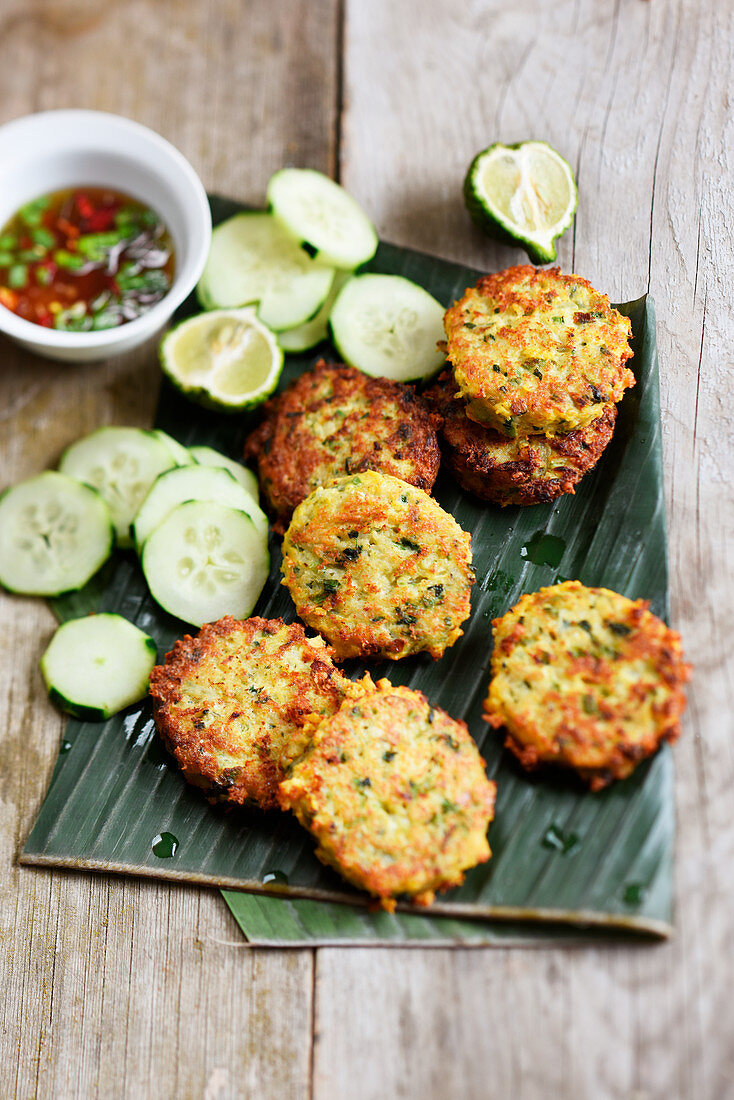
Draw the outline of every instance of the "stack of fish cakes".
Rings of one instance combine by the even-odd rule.
[[[461,485],[470,492],[501,505],[545,503],[573,490],[582,476],[595,465],[613,434],[617,404],[636,380],[625,364],[631,355],[629,319],[610,306],[609,299],[581,277],[561,274],[559,269],[538,270],[527,264],[484,277],[448,310],[444,318],[447,356],[452,368],[425,394],[444,419],[442,434],[446,462]]]

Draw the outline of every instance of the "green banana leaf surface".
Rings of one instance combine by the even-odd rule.
[[[614,437],[595,470],[570,494],[549,505],[501,509],[465,494],[443,470],[433,493],[471,535],[477,579],[464,635],[437,663],[422,655],[370,666],[371,673],[423,691],[434,704],[467,723],[498,786],[496,818],[489,831],[492,861],[468,872],[464,885],[440,896],[428,911],[400,905],[394,915],[370,910],[365,897],[316,860],[312,840],[290,815],[245,808],[227,814],[185,783],[158,738],[147,700],[103,723],[68,722],[49,789],[20,859],[22,863],[93,869],[218,886],[248,940],[263,944],[489,944],[567,942],[614,936],[666,937],[671,929],[674,811],[672,754],[667,746],[626,780],[594,795],[570,774],[525,774],[480,716],[489,676],[492,619],[504,613],[524,593],[569,577],[649,600],[654,612],[668,618],[668,580],[655,323],[652,301],[644,298],[618,306],[632,318],[635,384],[621,403]],[[192,629],[163,612],[150,597],[133,552],[118,552],[82,592],[52,602],[62,620],[97,610],[120,612],[155,638],[161,659],[175,640]],[[188,402],[164,380],[155,424],[185,444],[209,444],[237,458],[258,413],[234,416],[207,412]],[[367,269],[407,276],[448,305],[481,273],[441,259],[383,243]],[[280,580],[280,539],[271,535],[272,572],[254,614],[294,620],[294,607]],[[336,358],[326,343],[309,354],[287,357],[280,389],[322,356]],[[211,204],[215,222],[243,208],[216,196]],[[366,667],[353,660],[344,666],[348,676],[359,677]],[[191,299],[178,317],[197,312]]]

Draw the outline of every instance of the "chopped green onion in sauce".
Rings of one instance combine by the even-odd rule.
[[[113,328],[140,317],[162,299],[171,287],[174,271],[174,247],[166,226],[154,211],[131,197],[108,188],[84,187],[55,192],[26,203],[0,231],[0,304],[27,321],[61,331],[85,332]]]

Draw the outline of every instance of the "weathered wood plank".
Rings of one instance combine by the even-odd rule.
[[[217,893],[81,875],[20,870],[13,861],[41,801],[64,723],[46,701],[36,662],[54,627],[44,602],[0,596],[0,997],[0,1095],[11,1097],[205,1097],[218,1100],[256,1094],[308,1096],[311,1031],[312,953],[258,952],[245,946]],[[336,0],[295,0],[287,5],[221,0],[189,4],[182,0],[141,0],[101,5],[90,0],[9,0],[0,6],[0,122],[37,109],[74,105],[120,112],[155,128],[183,149],[209,186],[253,202],[261,201],[269,174],[285,162],[334,169],[337,23]],[[150,424],[157,394],[158,371],[152,346],[111,363],[81,367],[55,365],[26,356],[4,341],[0,350],[0,426],[3,458],[2,487],[54,463],[67,443],[102,423]]]
[[[442,5],[436,0],[358,3],[347,4],[342,176],[389,238],[492,269],[521,257],[484,241],[470,225],[459,200],[461,178],[472,153],[491,140],[543,136],[572,159],[583,192],[576,231],[561,242],[559,258],[617,297],[633,297],[649,284],[658,302],[673,573],[673,615],[698,666],[688,727],[677,752],[679,783],[678,938],[667,947],[539,952],[319,952],[314,1093],[319,1097],[445,1095],[724,1097],[732,1092],[730,959],[733,837],[727,797],[732,778],[732,675],[727,666],[732,536],[729,282],[732,254],[731,193],[726,190],[725,91],[730,86],[732,5],[715,0],[675,0],[664,7],[632,0],[574,0]],[[40,800],[62,725],[44,702],[35,662],[53,622],[41,602],[1,599],[0,690],[5,703],[0,731],[0,1092],[20,1095],[234,1096],[307,1094],[311,955],[243,950],[217,897],[197,891],[17,869],[10,864]],[[124,112],[164,132],[194,161],[208,185],[258,202],[270,171],[287,161],[330,168],[336,163],[331,124],[335,92],[336,3],[247,4],[132,1],[124,5],[8,0],[0,17],[0,118],[71,103]],[[149,423],[154,397],[147,352],[98,368],[59,368],[28,359],[4,345],[0,371],[5,483],[51,463],[68,441],[101,422]]]
[[[729,179],[732,4],[678,0],[663,6],[632,1],[563,0],[553,5],[527,0],[504,6],[485,0],[468,5],[381,1],[347,4],[342,179],[371,212],[385,237],[493,270],[524,260],[523,253],[487,242],[469,223],[460,197],[461,180],[473,153],[493,141],[543,137],[567,156],[578,175],[581,197],[575,229],[560,242],[558,259],[621,300],[651,289],[658,307],[674,622],[696,666],[685,733],[676,751],[678,784],[677,938],[667,946],[536,952],[318,952],[314,1095],[323,1100],[345,1095],[446,1097],[731,1097],[734,1019],[731,1001],[734,827],[728,810],[734,766],[732,748],[733,678],[727,638],[734,602],[731,585],[732,506],[731,319],[726,299],[734,249]]]

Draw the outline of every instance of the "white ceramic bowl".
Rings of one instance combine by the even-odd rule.
[[[54,110],[27,116],[0,126],[0,229],[24,203],[44,194],[75,186],[107,186],[126,193],[151,207],[164,220],[175,245],[174,283],[164,298],[140,317],[113,329],[78,333],[58,331],[28,322],[0,305],[0,331],[36,353],[53,359],[82,362],[102,359],[129,350],[160,330],[198,281],[207,258],[211,235],[211,217],[204,187],[189,163],[170,143],[151,130],[125,118],[108,113],[83,110]]]

